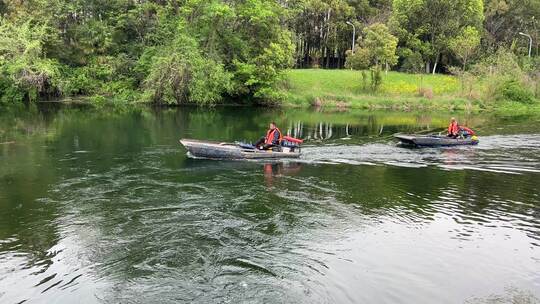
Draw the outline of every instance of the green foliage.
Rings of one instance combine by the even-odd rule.
[[[384,24],[376,23],[364,29],[364,39],[359,39],[359,43],[354,52],[347,52],[347,60],[344,66],[354,69],[361,70],[370,69],[370,90],[374,92],[378,91],[382,85],[383,79],[381,73],[381,65],[388,67],[396,64],[398,58],[396,54],[396,49],[398,41],[396,37],[392,35]],[[367,75],[363,70],[362,75],[362,89],[366,91],[367,85]]]
[[[401,43],[401,47],[405,47],[415,52],[419,52],[427,63],[431,63],[438,64],[442,53],[448,52],[450,40],[460,33],[464,27],[470,26],[477,29],[481,27],[484,17],[482,0],[465,0],[461,1],[447,0],[393,0],[393,12],[390,23],[393,32],[396,33]]]
[[[525,104],[531,104],[535,102],[534,93],[526,87],[521,83],[516,80],[507,80],[500,85],[497,89],[497,92],[499,96],[499,99],[504,100],[517,102]]]
[[[405,72],[417,73],[421,73],[423,69],[424,64],[421,52],[416,51],[412,51],[410,48],[403,48],[399,49],[400,57],[403,58],[403,62],[401,66],[401,70]]]
[[[390,65],[391,66],[397,63],[396,49],[398,40],[395,36],[390,33],[387,26],[379,22],[368,27],[364,31],[365,38],[363,40],[362,46],[369,50],[371,61],[373,65],[377,66],[380,64]]]
[[[534,74],[530,74],[520,66],[519,58],[512,52],[501,47],[496,53],[490,56],[473,66],[472,73],[482,81],[486,83],[484,95],[484,99],[489,102],[500,102],[511,101],[526,104],[530,104],[536,101],[535,96],[536,84]]]
[[[513,43],[517,43],[517,46],[522,50],[521,54],[526,55],[528,51],[528,45],[529,41],[526,37],[516,36],[519,31],[530,34],[535,42],[536,47],[533,46],[533,55],[536,48],[536,54],[538,57],[538,43],[540,36],[538,15],[540,17],[540,0],[485,0],[485,16],[483,42],[485,49],[490,50],[495,49],[501,45],[508,47]]]
[[[418,87],[405,82],[403,90],[394,89],[395,82],[387,81],[387,75],[381,75],[381,70],[396,66],[399,70],[416,73],[442,66],[441,71],[465,75],[450,68],[459,64],[481,83],[478,88],[467,87],[468,95],[481,91],[487,101],[512,99],[528,102],[526,91],[539,95],[540,64],[538,58],[540,0],[297,0],[284,1],[238,0],[133,1],[129,0],[55,1],[33,0],[29,1],[0,1],[0,101],[5,102],[24,102],[83,95],[97,104],[111,103],[118,104],[141,101],[172,104],[185,103],[210,105],[226,100],[263,104],[276,104],[286,99],[283,91],[274,89],[283,81],[283,71],[292,66],[329,68],[345,66],[351,69],[362,70],[365,77],[352,80],[356,88],[360,82],[364,90],[417,92]],[[516,35],[520,30],[533,36],[533,58],[526,58],[528,39]],[[351,49],[352,23],[356,28],[357,45],[353,54]],[[432,87],[436,94],[447,89]],[[509,49],[513,51],[496,52],[498,48]]]
[[[397,38],[390,33],[386,25],[380,23],[376,23],[364,29],[364,38],[360,40],[354,54],[348,52],[346,66],[357,69],[364,69],[368,67],[382,65],[391,66],[397,63],[396,49],[398,41]]]
[[[44,25],[34,25],[30,19],[20,24],[15,24],[8,22],[4,19],[0,19],[0,77],[5,79],[1,82],[6,88],[7,92],[3,94],[3,99],[14,98],[14,101],[31,101],[36,100],[41,97],[47,97],[58,94],[58,87],[60,75],[60,64],[55,60],[46,58],[44,54],[43,47],[49,28]]]
[[[371,71],[371,90],[375,92],[379,90],[381,86],[383,81],[382,74],[381,70],[379,66],[374,66],[376,67],[371,68],[370,73]]]
[[[463,65],[464,71],[469,59],[476,53],[477,49],[480,44],[480,35],[477,29],[471,26],[468,26],[463,28],[460,34],[454,37],[449,40],[449,47],[452,52],[459,58]]]
[[[342,60],[346,51],[351,49],[351,26],[345,22],[353,22],[359,17],[367,18],[376,14],[378,10],[373,4],[382,4],[383,1],[351,0],[293,0],[287,2],[291,18],[288,21],[295,34],[296,50],[296,64],[300,67],[330,67],[332,57],[339,56]],[[360,22],[355,22],[358,28],[360,28]]]
[[[197,43],[190,37],[183,35],[179,35],[175,40],[167,49],[161,50],[152,57],[149,73],[144,83],[145,90],[143,95],[147,100],[158,103],[163,102],[171,104],[189,103],[206,104],[213,104],[220,100],[223,93],[229,91],[231,75],[225,71],[223,65],[213,60],[204,58],[198,51]]]
[[[294,51],[292,36],[283,20],[285,9],[277,3],[263,0],[207,1],[202,0],[137,2],[125,0],[112,1],[98,0],[92,2],[59,0],[52,2],[36,0],[29,2],[7,2],[1,11],[8,16],[0,22],[0,98],[17,101],[80,95],[101,96],[106,99],[92,98],[96,103],[136,101],[142,96],[145,100],[160,103],[184,103],[213,104],[229,96],[260,102],[268,99],[277,100],[277,96],[271,89],[283,70],[291,65]]]
[[[368,69],[370,66],[370,53],[368,49],[366,48],[356,48],[354,55],[351,51],[347,51],[347,58],[345,63],[345,67],[351,69],[357,70],[361,70]]]
[[[365,70],[363,70],[361,71],[362,79],[362,90],[366,91],[368,87],[367,83],[368,85],[368,76]]]

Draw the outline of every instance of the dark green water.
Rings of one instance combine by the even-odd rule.
[[[0,111],[0,303],[136,303],[512,303],[539,303],[540,291],[540,119],[531,117],[506,120],[481,115],[457,117],[481,133],[479,147],[428,149],[409,149],[397,146],[391,138],[391,133],[427,131],[444,127],[449,115],[384,113],[287,111],[241,108],[206,110],[191,108],[159,110],[143,109],[128,111],[48,108]],[[307,139],[303,157],[295,162],[274,163],[189,159],[177,140],[182,137],[223,140],[256,140],[270,120],[276,120],[282,129]]]

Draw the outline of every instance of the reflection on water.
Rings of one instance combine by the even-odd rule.
[[[273,163],[267,163],[263,164],[265,181],[268,188],[271,189],[277,179],[278,180],[285,175],[288,176],[292,176],[297,174],[301,171],[302,167],[302,163],[290,162],[277,162]]]
[[[68,110],[29,113],[13,112],[0,115],[0,142],[14,142],[0,147],[0,303],[17,303],[28,299],[28,303],[126,303],[231,302],[355,303],[376,302],[385,303],[491,303],[497,297],[525,303],[538,301],[540,286],[540,193],[537,188],[540,169],[540,124],[533,118],[507,122],[479,116],[459,117],[481,132],[481,143],[476,147],[429,149],[408,149],[400,147],[390,138],[394,132],[426,132],[443,128],[448,117],[411,114],[350,112],[342,113],[314,113],[296,110],[278,111],[236,108],[211,110],[185,109],[115,112]],[[181,137],[229,140],[258,138],[273,116],[288,134],[308,139],[299,160],[273,163],[190,159],[176,141]]]

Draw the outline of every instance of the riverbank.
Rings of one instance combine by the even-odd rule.
[[[478,83],[466,84],[469,88],[468,95],[463,93],[462,82],[457,76],[444,75],[409,74],[391,71],[382,75],[383,81],[380,89],[376,92],[363,89],[364,85],[361,72],[349,70],[299,69],[292,69],[284,72],[282,79],[275,88],[281,98],[276,102],[258,104],[265,106],[280,107],[285,109],[296,108],[322,108],[334,111],[346,111],[350,109],[355,109],[371,111],[406,112],[417,112],[421,111],[438,112],[490,113],[506,116],[540,115],[540,100],[531,104],[507,101],[487,101],[482,98],[486,84]],[[89,105],[97,107],[103,107],[112,106],[116,108],[122,108],[149,104],[141,99],[129,100],[101,96],[81,96],[52,101],[43,101],[39,103],[54,103],[74,105]],[[242,99],[231,100],[223,99],[213,104],[204,106],[249,106],[253,103],[244,103]],[[178,106],[178,104],[163,104],[159,106]],[[181,106],[202,106],[194,104],[181,104]]]
[[[283,79],[277,88],[283,96],[283,106],[290,107],[307,107],[311,106],[375,110],[382,109],[386,110],[409,111],[427,110],[434,111],[455,111],[478,112],[485,111],[511,115],[516,115],[540,113],[540,102],[531,105],[514,102],[499,102],[495,103],[482,100],[481,93],[483,83],[474,84],[475,90],[469,91],[468,94],[463,93],[462,84],[458,77],[447,75],[409,74],[391,71],[382,75],[383,79],[381,87],[378,92],[373,92],[363,89],[364,84],[361,71],[345,70],[296,69],[286,71]]]

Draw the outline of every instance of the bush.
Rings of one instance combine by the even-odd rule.
[[[400,69],[401,71],[411,73],[423,73],[424,61],[421,54],[418,52],[414,52],[408,49],[407,49],[400,51],[402,58],[405,58],[404,59]]]
[[[181,34],[173,42],[169,47],[156,54],[151,61],[149,73],[144,82],[145,91],[144,96],[146,100],[158,103],[178,104],[182,103],[213,104],[220,100],[230,87],[231,78],[230,73],[225,72],[223,64],[212,59],[208,58],[204,58],[198,49],[196,41],[188,36]]]
[[[18,89],[16,85],[8,78],[0,75],[0,103],[16,103],[24,101],[24,92]]]
[[[474,66],[471,72],[484,80],[486,84],[484,97],[486,101],[510,101],[525,104],[530,104],[535,102],[535,91],[534,62],[528,60],[526,65],[514,53],[501,47],[496,53],[486,58]]]
[[[365,70],[363,70],[361,71],[362,79],[362,90],[367,90],[368,86],[368,76]]]
[[[381,68],[378,66],[371,68],[371,87],[372,91],[377,92],[382,84],[383,81]]]
[[[64,79],[61,85],[61,89],[65,95],[71,96],[75,95],[92,94],[95,90],[96,80],[91,78],[86,67],[78,68],[73,68],[68,67],[63,71]]]
[[[345,67],[351,69],[358,70],[362,70],[367,69],[370,65],[369,51],[365,48],[356,48],[354,55],[351,51],[347,51],[346,56]]]
[[[498,88],[498,94],[500,99],[517,102],[525,104],[532,104],[535,100],[534,96],[534,92],[533,92],[527,88],[521,83],[515,80],[507,80],[501,84]]]
[[[255,97],[259,99],[261,101],[260,103],[265,105],[274,106],[279,105],[281,101],[285,99],[286,97],[284,93],[271,87],[263,87],[256,92]]]

